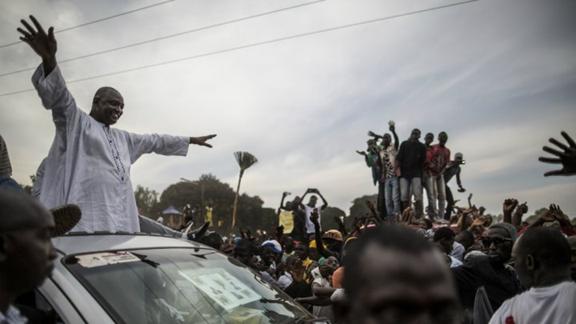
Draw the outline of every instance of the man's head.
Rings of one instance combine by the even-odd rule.
[[[359,323],[459,323],[458,302],[451,275],[441,253],[435,249],[425,238],[409,228],[392,225],[366,231],[357,241],[352,251],[345,259],[344,287],[349,304],[346,316],[350,322]]]
[[[41,285],[45,278],[49,276],[54,266],[53,261],[57,256],[51,241],[52,233],[55,225],[52,214],[27,194],[14,191],[0,190],[0,288],[3,293],[13,297]]]
[[[391,138],[390,134],[386,133],[383,136],[382,141],[382,145],[385,149],[386,148],[391,144]]]
[[[333,229],[326,231],[322,236],[322,241],[324,245],[325,246],[331,251],[340,253],[339,252],[341,251],[343,244],[343,237],[340,231]]]
[[[124,101],[121,95],[116,89],[109,87],[103,87],[98,89],[94,97],[90,114],[95,120],[108,126],[116,123],[122,115],[124,106]]]
[[[304,244],[300,242],[301,243],[296,244],[294,248],[294,254],[300,258],[302,260],[304,260],[308,258],[308,247]]]
[[[319,263],[319,270],[321,275],[325,278],[327,278],[333,274],[334,272],[339,266],[338,260],[334,257],[332,256],[325,259],[321,259]]]
[[[255,253],[256,248],[253,242],[248,239],[241,239],[236,242],[234,249],[234,254],[233,252],[234,257],[246,265],[253,267],[252,259]]]
[[[465,250],[467,250],[475,243],[475,239],[473,234],[469,231],[467,230],[463,230],[456,235],[455,240],[464,246]]]
[[[455,239],[455,233],[448,227],[441,227],[436,230],[434,234],[433,239],[434,243],[438,245],[443,252],[448,255],[452,252],[453,246]]]
[[[510,260],[513,245],[516,238],[516,230],[513,225],[506,223],[498,223],[491,226],[488,230],[483,233],[482,242],[485,252],[490,256],[496,258],[501,262],[504,263]]]
[[[418,141],[419,140],[421,135],[421,131],[419,129],[415,128],[416,129],[413,129],[410,136],[410,140],[414,141]]]
[[[315,207],[317,203],[317,198],[318,200],[317,196],[313,195],[312,196],[311,195],[308,203],[308,206],[313,207]]]
[[[462,164],[464,163],[463,154],[459,152],[457,153],[456,153],[454,157],[454,161],[458,163],[458,164]]]
[[[440,145],[444,146],[447,143],[448,137],[447,133],[443,131],[439,133],[438,138]]]
[[[543,227],[529,228],[519,239],[514,246],[513,253],[515,260],[515,267],[521,284],[526,288],[532,287],[547,286],[570,280],[570,273],[571,253],[570,246],[567,240],[560,231]]]
[[[434,140],[434,134],[432,133],[427,133],[425,136],[425,143],[427,146],[431,144]]]

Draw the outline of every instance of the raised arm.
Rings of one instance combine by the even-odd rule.
[[[30,15],[30,19],[35,28],[34,28],[27,22],[23,19],[20,21],[26,30],[19,28],[16,29],[22,35],[19,39],[28,44],[42,59],[45,76],[46,75],[50,74],[57,64],[55,55],[57,50],[57,43],[54,36],[54,28],[50,27],[47,34],[34,16]]]
[[[32,81],[42,101],[43,106],[47,109],[52,110],[53,119],[57,129],[64,129],[70,124],[74,124],[73,120],[77,115],[78,110],[73,98],[67,89],[64,79],[58,68],[55,55],[57,50],[57,44],[54,35],[53,27],[50,27],[47,34],[38,21],[31,15],[30,20],[34,27],[29,23],[22,19],[21,22],[24,28],[17,28],[18,32],[22,35],[21,40],[29,45],[42,60],[42,65],[33,73]]]
[[[328,202],[326,200],[323,196],[318,189],[313,189],[313,192],[317,194],[318,194],[318,195],[321,199],[323,201],[323,205],[319,208],[321,208],[321,210],[323,210],[328,206]]]
[[[305,197],[311,192],[311,188],[310,190],[309,187],[301,197],[300,200],[299,207],[303,208],[304,206]]]
[[[279,216],[281,209],[284,208],[284,203],[285,199],[288,195],[290,193],[284,192],[283,192],[280,204],[277,210],[277,216]]]
[[[396,151],[399,149],[399,144],[400,146],[399,140],[397,134],[395,130],[395,125],[393,124],[392,123],[389,127],[389,129],[391,132],[393,136],[394,140],[394,147]]]

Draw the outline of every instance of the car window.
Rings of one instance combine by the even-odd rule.
[[[66,266],[94,296],[116,321],[127,323],[285,323],[311,316],[282,292],[262,281],[259,276],[239,262],[210,250],[200,249],[152,249],[88,254],[71,256],[65,259]]]

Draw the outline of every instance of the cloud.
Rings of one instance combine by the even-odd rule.
[[[248,171],[241,190],[263,198],[266,206],[276,206],[283,190],[300,193],[309,187],[319,187],[331,204],[347,210],[353,197],[376,192],[362,159],[353,151],[364,148],[366,130],[385,131],[388,120],[395,120],[402,140],[414,126],[435,133],[445,129],[450,135],[449,145],[453,152],[462,151],[469,163],[463,168],[463,182],[478,202],[497,212],[504,195],[526,196],[537,203],[558,199],[570,210],[576,210],[576,203],[567,198],[575,192],[565,179],[543,179],[547,166],[535,161],[548,137],[559,135],[559,129],[571,130],[576,120],[574,90],[576,83],[576,44],[568,31],[575,28],[575,4],[564,0],[542,2],[534,0],[495,1],[485,0],[456,7],[182,62],[68,85],[80,106],[89,111],[93,91],[105,84],[117,87],[126,98],[126,111],[118,126],[132,132],[195,135],[218,133],[213,150],[192,147],[188,157],[143,156],[132,168],[132,181],[160,191],[181,177],[192,179],[209,172],[235,186],[238,169],[231,153],[242,149],[254,153],[261,161]],[[314,5],[61,65],[68,80],[199,54],[290,35],[450,3],[443,1],[328,0]],[[67,58],[296,4],[304,1],[228,0],[224,1],[180,1],[59,35],[59,58]],[[25,182],[47,152],[54,134],[51,120],[34,93],[0,97],[0,129],[9,146],[16,179]],[[0,4],[0,43],[13,41],[19,18],[31,12],[39,14],[40,21],[63,28],[155,2],[105,0],[96,2],[41,1],[35,3],[22,1]],[[39,61],[26,46],[20,45],[0,51],[1,72],[38,65]],[[0,89],[6,92],[30,87],[30,72],[0,79]]]

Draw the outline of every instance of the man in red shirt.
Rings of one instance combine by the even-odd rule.
[[[438,136],[439,144],[433,145],[427,152],[427,164],[428,181],[427,185],[430,189],[432,197],[431,214],[435,217],[444,215],[446,202],[445,183],[443,173],[450,159],[450,150],[445,146],[448,139],[447,132],[441,132]]]

